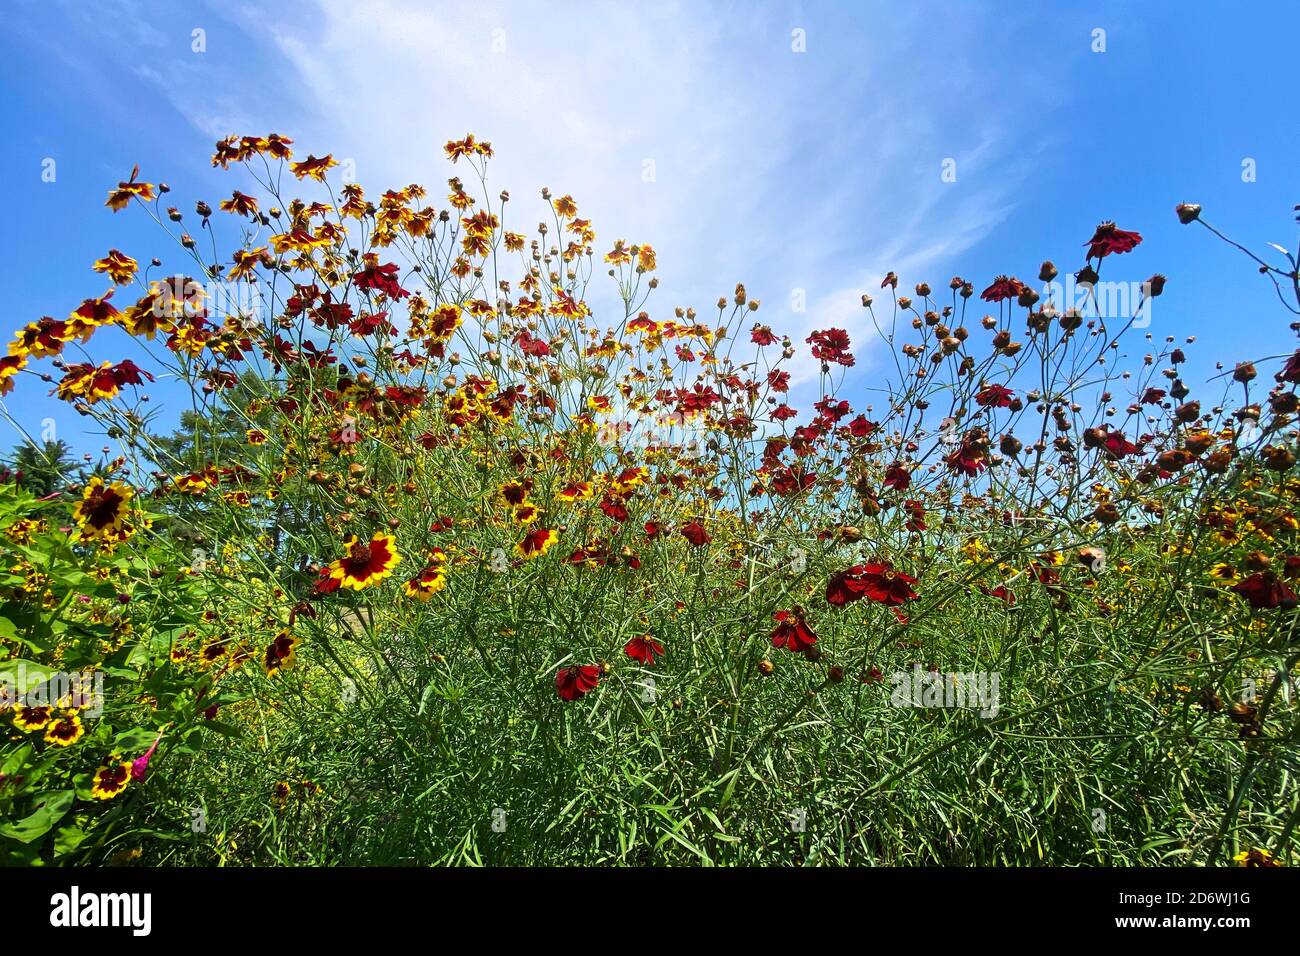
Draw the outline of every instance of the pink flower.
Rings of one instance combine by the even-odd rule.
[[[131,776],[134,781],[139,782],[143,782],[147,774],[149,762],[157,747],[163,734],[161,730],[154,742],[144,754],[133,761],[131,767]]]

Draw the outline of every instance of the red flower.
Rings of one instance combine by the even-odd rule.
[[[687,539],[693,546],[700,547],[707,545],[712,541],[711,537],[699,521],[691,521],[680,528],[681,535]]]
[[[848,427],[851,435],[856,438],[863,438],[868,437],[876,430],[878,426],[869,420],[863,415],[859,415],[850,422]]]
[[[1159,404],[1165,397],[1167,393],[1165,390],[1157,388],[1147,388],[1140,400],[1140,404]]]
[[[1012,590],[1003,585],[999,585],[991,589],[981,584],[980,591],[985,594],[1002,600],[1010,606],[1014,606],[1016,602],[1015,594]]]
[[[985,451],[980,443],[964,439],[959,447],[943,459],[950,469],[967,477],[976,477],[987,465]]]
[[[784,647],[793,652],[801,653],[814,645],[818,637],[807,624],[799,607],[793,609],[777,611],[773,616],[778,623],[771,633],[771,645],[775,648]]]
[[[662,529],[660,525],[654,521],[647,521],[644,525],[644,530],[648,539],[653,539],[661,533]]]
[[[896,570],[886,562],[871,562],[864,565],[857,565],[833,575],[827,586],[827,601],[834,606],[843,606],[865,597],[873,601],[892,607],[897,607],[919,596],[911,587],[918,579]]]
[[[411,294],[401,287],[398,281],[399,268],[397,264],[391,263],[380,266],[375,263],[370,263],[366,268],[354,274],[353,281],[357,288],[365,290],[375,290],[385,294],[390,298],[399,299],[407,297]]]
[[[1277,374],[1276,379],[1280,382],[1300,383],[1300,349],[1298,349],[1288,360],[1283,370]]]
[[[624,652],[631,658],[647,666],[653,665],[656,657],[664,654],[664,647],[649,635],[633,637],[624,647]]]
[[[899,491],[904,491],[909,487],[911,479],[910,472],[902,462],[895,462],[886,469],[883,487]]]
[[[828,363],[836,363],[846,367],[852,367],[855,362],[854,357],[849,353],[850,339],[846,331],[838,328],[832,328],[822,331],[814,331],[806,341],[812,345],[811,353],[813,357]]]
[[[596,665],[580,665],[559,670],[556,675],[555,682],[558,695],[565,701],[574,701],[597,687],[602,669]]]
[[[756,344],[760,346],[766,346],[772,344],[777,340],[770,327],[756,323],[751,332],[751,340]]]
[[[993,302],[999,302],[1009,298],[1016,298],[1026,291],[1024,284],[1016,278],[1000,275],[994,281],[981,295],[982,300]]]
[[[1140,447],[1130,442],[1121,432],[1108,432],[1103,441],[1104,446],[1109,454],[1116,459],[1121,459],[1129,455],[1137,454],[1141,451]]]
[[[1100,224],[1092,237],[1085,245],[1089,246],[1087,257],[1100,259],[1112,253],[1120,254],[1129,252],[1142,241],[1142,237],[1136,232],[1121,230],[1117,228],[1114,222],[1108,221]]]
[[[1281,607],[1289,609],[1296,605],[1297,599],[1295,594],[1288,584],[1271,571],[1256,573],[1233,586],[1231,590],[1245,598],[1254,610],[1269,610]]]
[[[786,404],[782,404],[772,411],[772,416],[775,420],[784,421],[791,419],[797,415],[797,411]]]
[[[628,519],[629,514],[625,506],[621,500],[606,496],[599,504],[600,509],[605,515],[613,520],[621,523]]]
[[[1014,397],[1014,393],[1003,385],[992,384],[986,386],[975,395],[976,402],[983,407],[993,407],[1004,408],[1010,405]]]

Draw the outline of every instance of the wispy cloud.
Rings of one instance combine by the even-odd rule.
[[[230,63],[230,39],[207,54],[206,73],[171,70],[154,81],[205,136],[273,127],[293,135],[303,148],[353,159],[358,179],[376,189],[418,180],[433,186],[447,173],[440,146],[470,130],[496,143],[490,189],[511,189],[515,228],[527,228],[539,217],[541,185],[574,195],[599,232],[598,246],[619,238],[653,243],[659,252],[661,286],[651,311],[692,304],[704,314],[739,281],[766,304],[759,316],[800,343],[814,327],[847,326],[867,371],[872,335],[858,299],[891,268],[909,281],[932,280],[1006,216],[1024,163],[1006,154],[1007,131],[1031,105],[1018,97],[979,101],[981,72],[960,37],[981,15],[976,7],[949,17],[948,31],[928,40],[928,57],[890,39],[924,30],[927,16],[888,5],[839,11],[732,5],[430,4],[404,0],[316,0],[280,7],[212,5],[209,13],[241,36],[242,57]],[[797,383],[816,376],[807,355],[793,367]],[[956,159],[957,183],[940,181],[940,163]]]

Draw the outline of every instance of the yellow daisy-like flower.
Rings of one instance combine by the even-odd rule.
[[[526,502],[514,508],[512,515],[514,521],[517,525],[524,526],[531,523],[537,519],[540,514],[540,510],[536,506],[531,503]]]
[[[103,800],[110,800],[121,794],[127,787],[130,781],[130,763],[125,761],[112,763],[97,770],[92,783],[91,792],[94,799]]]
[[[76,743],[86,733],[79,714],[75,712],[71,712],[51,721],[45,729],[43,740],[49,745],[59,747],[67,747]]]

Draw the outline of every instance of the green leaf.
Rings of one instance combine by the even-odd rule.
[[[59,671],[26,659],[11,659],[0,663],[0,683],[7,686],[19,695],[26,695],[30,689],[46,682]]]
[[[13,824],[0,823],[0,835],[24,843],[30,843],[45,835],[71,808],[74,798],[74,791],[67,790],[36,795],[37,809],[27,817]]]

